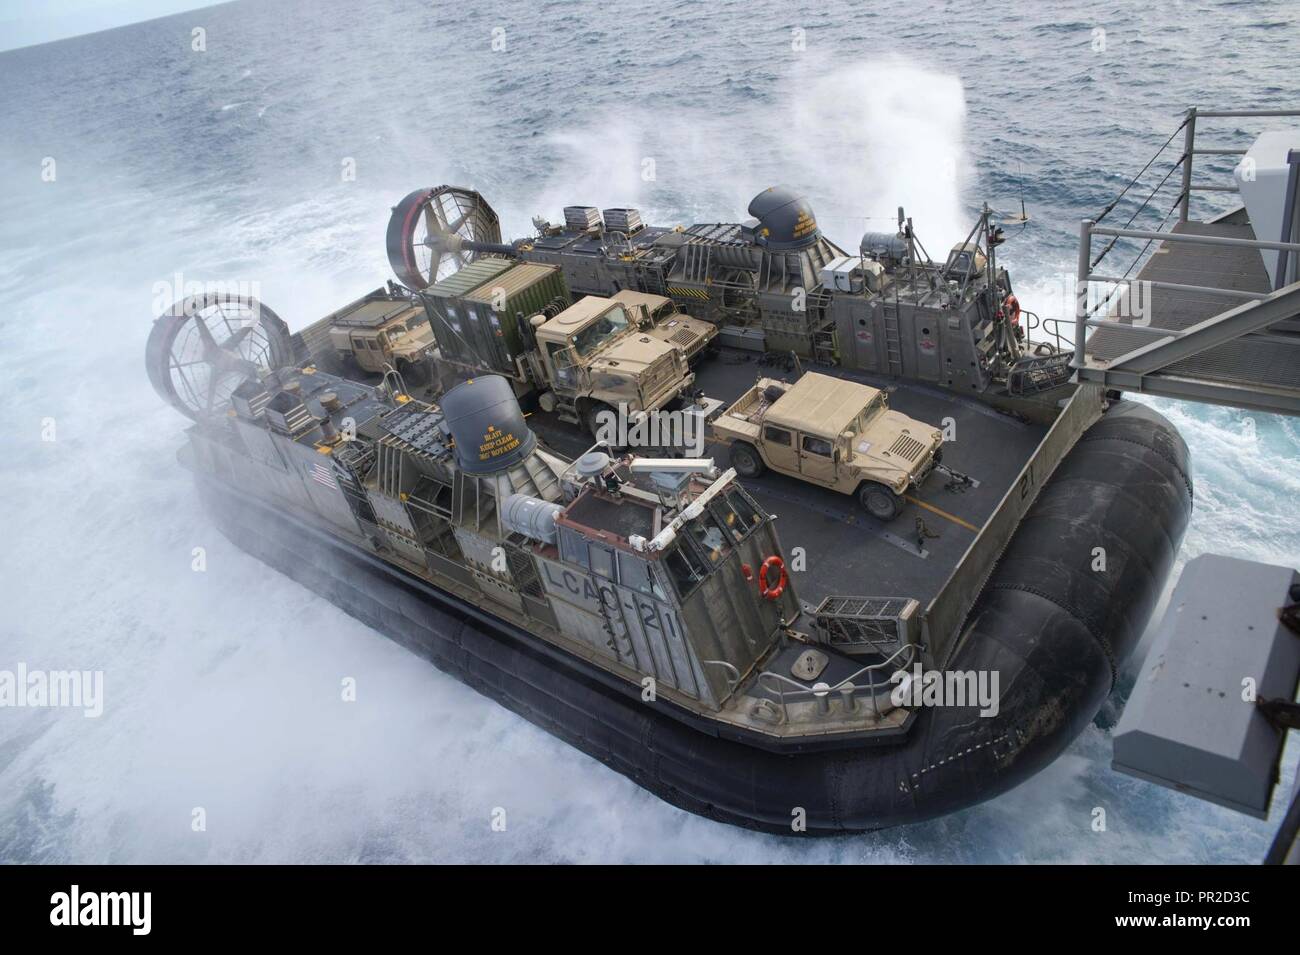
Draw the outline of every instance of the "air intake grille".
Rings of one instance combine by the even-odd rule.
[[[660,390],[675,377],[676,366],[673,360],[673,352],[662,358],[651,367],[644,377],[643,389],[646,396],[657,395]]]
[[[901,434],[889,449],[890,455],[902,457],[909,461],[915,460],[924,448],[923,444],[906,434]]]

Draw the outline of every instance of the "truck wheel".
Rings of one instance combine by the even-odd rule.
[[[350,352],[338,356],[338,364],[343,377],[354,380],[360,380],[364,378],[367,373],[362,368],[354,355]]]
[[[884,522],[892,521],[901,510],[903,498],[884,485],[873,482],[865,482],[858,493],[859,501],[865,510],[873,517]]]
[[[581,413],[583,425],[586,431],[594,438],[600,438],[601,422],[601,416],[604,411],[616,415],[615,409],[603,402],[593,400],[587,402]]]
[[[765,465],[755,448],[745,443],[736,443],[731,446],[730,453],[730,463],[740,477],[753,478],[762,474],[766,470]]]
[[[431,378],[427,362],[413,362],[405,360],[398,360],[397,369],[406,385],[412,388],[418,388],[429,384]]]

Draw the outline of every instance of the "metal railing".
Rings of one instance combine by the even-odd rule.
[[[1041,355],[1047,352],[1037,351],[1039,345],[1050,346],[1051,352],[1069,351],[1074,345],[1061,330],[1061,323],[1068,320],[1072,326],[1072,319],[1042,318],[1036,313],[1021,309],[1025,331],[1025,340],[1026,352]]]
[[[1076,277],[1076,301],[1074,331],[1075,352],[1072,368],[1087,368],[1086,347],[1088,328],[1117,327],[1117,322],[1102,317],[1138,279],[1128,277],[1154,242],[1178,242],[1293,252],[1300,252],[1300,243],[1199,235],[1162,230],[1173,210],[1178,209],[1180,223],[1189,222],[1190,197],[1193,192],[1238,192],[1238,186],[1193,182],[1195,156],[1245,156],[1247,148],[1196,148],[1197,119],[1300,117],[1300,110],[1203,110],[1194,106],[1187,110],[1183,122],[1152,159],[1096,219],[1081,220]],[[1184,151],[1122,228],[1104,227],[1099,224],[1152,165],[1181,129],[1184,133]],[[1173,205],[1155,231],[1130,227],[1175,170],[1181,170],[1181,189]],[[1260,299],[1262,293],[1180,283],[1146,280],[1143,284],[1149,288],[1219,296],[1229,300],[1244,301]],[[1094,271],[1121,238],[1146,241],[1122,275],[1105,274]],[[1139,324],[1123,324],[1124,330],[1159,338],[1181,338],[1182,331]],[[1092,306],[1090,292],[1092,282],[1116,286]],[[1093,258],[1093,236],[1105,236],[1111,239],[1097,256]]]
[[[705,666],[715,666],[724,670],[725,676],[729,690],[734,690],[741,680],[741,674],[737,667],[733,664],[727,661],[721,660],[703,659],[699,662]]]
[[[878,687],[891,685],[889,678],[879,682],[875,679],[877,673],[888,668],[889,676],[912,663],[918,650],[917,645],[908,643],[901,646],[883,661],[865,666],[833,685],[821,685],[811,688],[775,671],[766,670],[759,674],[755,685],[777,695],[782,722],[789,720],[788,706],[793,703],[812,701],[817,703],[822,714],[829,714],[833,696],[840,696],[845,716],[858,713],[858,697],[865,692],[870,702],[872,713],[877,720],[883,716],[876,691]],[[864,684],[857,682],[865,674],[872,674],[871,681]],[[767,681],[775,682],[775,688],[767,685]],[[795,689],[786,690],[787,684]]]
[[[1180,222],[1189,222],[1189,202],[1192,191],[1212,192],[1239,192],[1237,185],[1198,184],[1192,182],[1194,156],[1200,155],[1217,156],[1245,155],[1247,148],[1212,148],[1196,149],[1195,138],[1198,119],[1225,118],[1279,118],[1300,116],[1300,110],[1202,110],[1197,107],[1190,107],[1186,112],[1183,126],[1184,134],[1184,151],[1180,163],[1182,167],[1182,187],[1180,197]]]

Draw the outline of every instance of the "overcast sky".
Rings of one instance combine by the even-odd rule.
[[[0,51],[37,44],[108,29],[214,4],[200,0],[52,0],[0,0]]]

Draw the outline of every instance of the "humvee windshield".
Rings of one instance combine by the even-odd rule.
[[[616,306],[573,337],[574,347],[580,356],[587,357],[604,343],[618,335],[628,327],[628,317],[622,306]]]
[[[886,405],[885,395],[883,392],[874,398],[870,404],[855,418],[849,429],[855,434],[860,434],[866,430],[873,419],[885,409]]]

